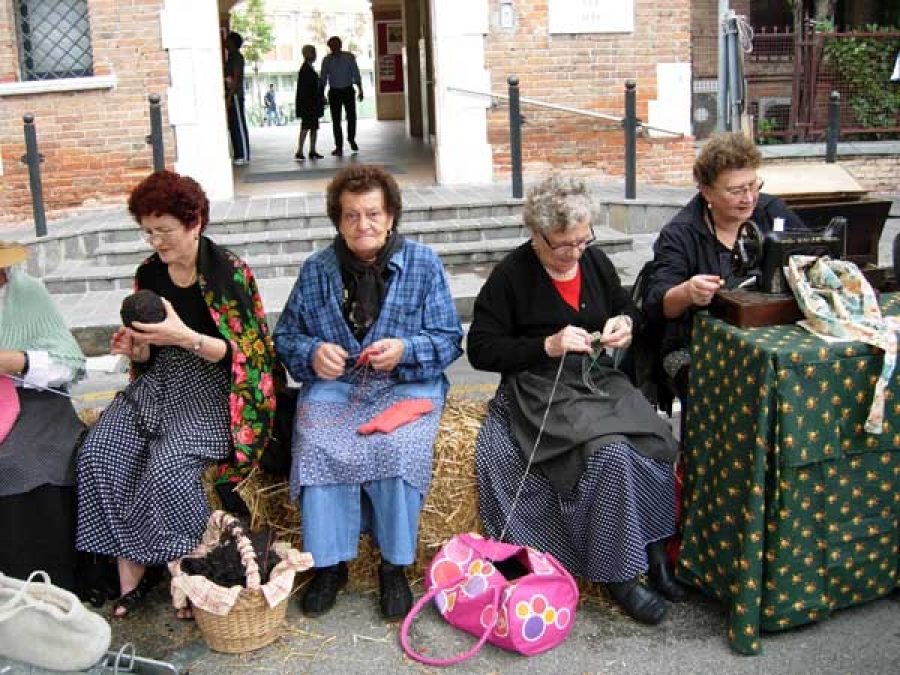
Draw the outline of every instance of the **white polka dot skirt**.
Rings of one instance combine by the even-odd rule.
[[[646,544],[669,537],[675,532],[674,470],[672,466],[641,455],[628,444],[616,442],[599,447],[588,458],[585,470],[570,497],[563,499],[541,473],[533,468],[527,477],[505,537],[507,541],[551,553],[574,575],[596,582],[616,582],[634,578],[647,570]],[[510,427],[508,400],[502,385],[490,404],[488,414],[476,441],[476,465],[479,484],[480,514],[487,535],[497,539],[503,530],[526,466]]]
[[[162,564],[191,552],[200,541],[210,510],[200,478],[208,465],[228,457],[231,450],[228,377],[224,368],[177,347],[161,348],[149,370],[118,394],[87,436],[79,454],[77,468],[78,506],[77,548],[83,551],[120,557],[147,565]]]

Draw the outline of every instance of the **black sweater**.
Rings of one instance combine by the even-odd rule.
[[[591,332],[601,330],[609,318],[623,313],[632,318],[635,333],[640,329],[640,314],[622,285],[613,265],[607,256],[597,247],[588,247],[579,260],[581,275],[581,308],[578,312],[563,299],[537,257],[529,241],[515,249],[495,267],[476,298],[473,319],[467,338],[467,352],[470,362],[476,369],[504,373],[515,373],[529,369],[549,359],[544,350],[544,339],[568,325],[580,327]]]
[[[648,320],[665,326],[661,355],[689,345],[694,313],[705,308],[690,308],[680,316],[673,319],[665,319],[663,312],[663,298],[668,290],[697,274],[715,274],[726,280],[726,288],[732,288],[736,282],[730,263],[731,250],[725,247],[711,232],[704,219],[707,203],[699,193],[661,230],[653,247],[654,257],[644,305]],[[751,218],[764,234],[772,230],[774,218],[779,217],[785,219],[785,230],[805,230],[803,222],[779,198],[761,193]]]

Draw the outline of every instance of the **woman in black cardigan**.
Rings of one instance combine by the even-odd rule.
[[[474,368],[501,373],[502,378],[476,443],[481,518],[489,537],[501,537],[551,553],[574,574],[606,585],[613,598],[635,619],[650,624],[660,623],[668,608],[663,596],[676,601],[683,596],[665,561],[664,541],[675,532],[674,462],[677,444],[668,427],[618,369],[615,355],[628,346],[641,318],[606,254],[592,246],[591,200],[583,183],[552,176],[529,192],[523,216],[531,237],[496,266],[476,299],[467,352]],[[650,587],[638,580],[649,569]],[[532,466],[519,492],[529,461]]]

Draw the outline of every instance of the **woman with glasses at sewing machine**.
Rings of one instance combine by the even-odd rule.
[[[551,553],[573,574],[603,585],[629,616],[648,624],[658,624],[667,613],[666,599],[677,601],[684,596],[667,565],[664,542],[675,531],[673,466],[677,444],[668,426],[618,368],[618,354],[630,345],[634,331],[640,328],[640,314],[625,290],[611,261],[593,242],[591,198],[583,182],[553,175],[529,191],[522,216],[530,237],[496,266],[477,296],[467,343],[468,358],[476,369],[501,373],[501,380],[475,444],[481,519],[488,535]],[[648,585],[639,579],[648,572]]]
[[[124,355],[132,362],[132,381],[110,404],[86,438],[78,459],[79,508],[77,545],[80,550],[117,558],[120,594],[113,607],[113,617],[124,617],[138,610],[162,575],[162,566],[193,551],[199,543],[211,511],[200,479],[207,468],[216,464],[216,487],[227,509],[241,512],[246,507],[230,488],[247,476],[257,463],[270,438],[275,408],[275,389],[280,373],[253,274],[243,261],[202,234],[209,223],[209,202],[201,186],[191,178],[164,169],[147,177],[132,190],[127,205],[154,253],[137,268],[135,288],[156,293],[157,313],[150,302],[134,321],[129,320],[112,335],[111,353]],[[190,618],[190,610],[181,609],[178,617]]]
[[[67,393],[67,388],[84,374],[85,359],[43,283],[27,274],[21,265],[28,257],[28,248],[13,243],[0,242],[0,533],[0,573],[23,579],[36,570],[46,570],[54,584],[68,590],[76,590],[75,514],[76,510],[74,459],[78,441],[84,430]]]
[[[694,163],[693,174],[699,191],[689,202],[661,231],[653,248],[654,256],[642,304],[648,320],[662,327],[662,368],[679,398],[685,400],[690,359],[689,348],[694,313],[709,306],[718,289],[735,289],[746,280],[733,273],[731,259],[739,229],[744,222],[752,220],[764,235],[778,227],[788,230],[805,229],[804,224],[779,198],[761,192],[764,182],[756,175],[763,158],[751,139],[740,133],[721,133],[709,138]]]

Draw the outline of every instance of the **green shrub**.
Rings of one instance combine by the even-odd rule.
[[[889,81],[900,46],[900,37],[863,36],[857,37],[835,37],[826,35],[824,43],[824,64],[846,84],[848,93],[842,103],[852,109],[857,126],[874,129],[899,126],[900,121],[900,85]],[[881,27],[877,25],[867,25],[862,30],[868,33],[898,33],[897,27]]]

